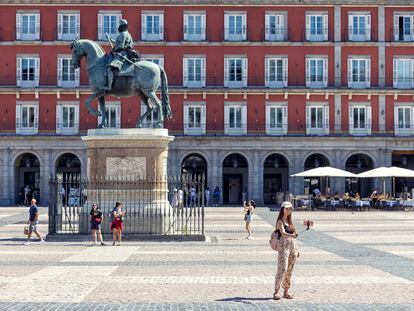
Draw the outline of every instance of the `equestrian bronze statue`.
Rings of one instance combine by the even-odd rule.
[[[75,68],[79,68],[81,59],[85,56],[87,61],[87,68],[89,79],[89,85],[93,92],[88,98],[85,103],[89,112],[93,115],[102,117],[98,128],[108,127],[105,111],[105,95],[111,95],[119,98],[139,95],[147,107],[147,111],[140,117],[136,123],[137,128],[142,127],[142,123],[154,110],[158,111],[158,120],[153,127],[161,128],[165,119],[170,119],[172,115],[169,99],[167,75],[162,67],[152,62],[146,61],[141,61],[138,53],[133,50],[132,38],[128,31],[127,21],[121,19],[119,29],[118,38],[114,41],[110,39],[112,50],[110,54],[106,54],[103,48],[97,43],[88,39],[73,40],[71,44],[72,56],[72,61]],[[98,111],[91,107],[91,102],[97,98],[100,106]],[[161,100],[157,98],[156,92],[159,86],[161,86]]]

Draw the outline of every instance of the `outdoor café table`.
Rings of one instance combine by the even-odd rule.
[[[412,207],[413,209],[414,205],[414,200],[401,200],[400,203],[403,207]]]
[[[335,207],[340,205],[340,201],[338,200],[330,200],[330,202],[331,206],[335,206]]]
[[[370,206],[370,201],[368,200],[360,200],[355,202],[356,204],[356,206],[361,206],[359,207],[366,206]]]

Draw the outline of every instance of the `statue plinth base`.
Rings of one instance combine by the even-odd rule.
[[[168,201],[168,185],[167,172],[168,144],[175,138],[168,135],[168,129],[100,129],[88,130],[88,135],[81,138],[87,145],[87,159],[88,163],[87,172],[88,179],[87,192],[87,202],[81,210],[79,232],[85,234],[89,231],[89,209],[93,203],[98,203],[105,216],[110,212],[117,202],[122,202],[126,211],[124,226],[124,233],[139,234],[165,234],[171,223],[170,215],[172,215],[171,208]],[[107,216],[102,225],[103,233],[109,233],[109,220]]]

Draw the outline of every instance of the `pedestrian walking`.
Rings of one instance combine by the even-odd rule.
[[[95,245],[102,245],[102,246],[106,245],[103,241],[101,230],[101,226],[103,218],[103,215],[99,207],[96,203],[93,203],[90,213],[90,219],[92,235],[92,238]],[[100,243],[98,243],[97,238],[99,239]]]
[[[207,187],[205,191],[205,202],[206,206],[209,206],[210,204],[210,195],[211,195],[209,187]]]
[[[22,186],[19,192],[19,206],[23,207],[25,203],[25,191],[23,187]]]
[[[38,224],[39,213],[39,209],[36,204],[36,200],[32,198],[31,203],[31,205],[29,211],[29,215],[28,226],[29,224],[28,238],[27,242],[23,243],[26,245],[30,245],[30,239],[33,232],[35,233],[40,240],[41,245],[42,244],[46,243],[45,242],[40,233],[39,233],[37,228]]]
[[[278,293],[281,286],[284,290],[283,298],[289,299],[293,299],[293,296],[288,293],[291,285],[291,280],[292,274],[296,260],[299,255],[296,244],[297,233],[292,221],[292,213],[293,207],[291,203],[285,200],[282,204],[276,223],[276,229],[279,235],[279,240],[278,263],[277,272],[275,278],[275,285],[273,299],[280,301],[281,297]]]
[[[195,185],[191,186],[190,191],[190,206],[195,206],[196,194],[196,190],[194,186]]]
[[[29,205],[30,198],[30,194],[31,190],[29,186],[30,185],[26,185],[24,189],[24,194],[25,200],[24,205],[27,206]]]
[[[216,186],[216,187],[213,194],[213,204],[216,206],[218,206],[219,202],[220,202],[221,194],[220,190],[218,186]]]
[[[111,227],[110,227],[112,231],[113,235],[113,241],[112,246],[116,245],[116,241],[118,238],[118,243],[117,245],[120,246],[121,244],[121,239],[123,227],[123,222],[125,214],[125,210],[122,210],[123,206],[123,204],[119,202],[116,202],[116,205],[111,213],[112,218]]]
[[[179,189],[178,192],[178,207],[179,209],[183,209],[184,205],[184,191],[181,189]]]
[[[256,207],[256,205],[254,201],[252,200],[248,201],[244,201],[244,208],[245,216],[244,214],[245,226],[246,230],[248,234],[249,235],[245,238],[250,240],[252,238],[251,231],[251,225],[253,218],[253,214]]]
[[[173,208],[177,208],[179,203],[178,192],[176,188],[174,188],[173,191],[171,199],[171,205]]]

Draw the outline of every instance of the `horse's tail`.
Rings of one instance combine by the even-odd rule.
[[[168,81],[167,76],[164,70],[161,66],[159,66],[161,74],[161,98],[163,110],[164,115],[165,119],[171,119],[172,117],[172,113],[169,99],[168,88]]]

